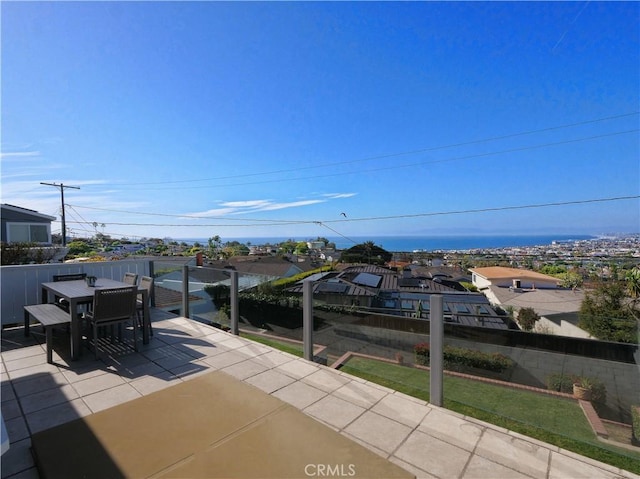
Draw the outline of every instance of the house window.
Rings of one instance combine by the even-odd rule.
[[[13,243],[21,242],[32,243],[51,243],[50,232],[50,225],[46,224],[28,223],[7,223],[7,241]]]

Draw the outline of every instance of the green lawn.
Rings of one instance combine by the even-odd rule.
[[[445,408],[497,425],[558,446],[635,473],[640,473],[640,454],[599,442],[595,436],[584,414],[576,401],[469,380],[445,375],[443,379],[444,403]],[[429,400],[429,371],[363,358],[353,357],[341,369],[342,371],[374,382],[427,401]]]
[[[445,408],[528,436],[629,471],[640,474],[640,454],[598,442],[584,414],[576,401],[445,375],[443,379],[444,401]],[[429,371],[354,356],[342,367],[342,371],[424,400],[429,401]],[[304,356],[302,346],[249,333],[242,332],[241,336],[300,357]]]
[[[293,343],[283,341],[279,341],[256,334],[241,332],[240,336],[259,343],[264,344],[278,350],[282,351],[301,357],[303,356],[303,349],[302,345],[299,346]]]

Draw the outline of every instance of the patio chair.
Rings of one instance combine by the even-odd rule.
[[[73,273],[71,274],[67,274],[53,275],[53,282],[67,281],[82,280],[86,279],[87,273]],[[55,297],[54,299],[54,303],[65,311],[69,312],[69,305],[68,301],[63,298]],[[81,302],[77,304],[82,306],[90,305],[91,301],[87,302]]]
[[[128,286],[130,287],[103,289],[97,289],[94,294],[93,306],[93,310],[85,313],[85,318],[92,330],[93,343],[96,359],[98,359],[98,328],[106,326],[120,325],[124,322],[131,320],[136,316],[137,286]],[[133,325],[134,345],[134,349],[138,352],[137,337],[137,329],[135,321]]]
[[[123,278],[123,282],[130,285],[136,285],[137,283],[138,275],[135,273],[126,272]]]
[[[153,288],[154,278],[147,276],[142,276],[140,279],[140,287],[147,291],[147,302],[146,306],[143,302],[143,294],[139,293],[137,297],[137,307],[136,309],[138,322],[138,326],[141,328],[143,327],[143,323],[144,307],[150,307],[153,292]],[[153,330],[150,320],[149,323],[149,334],[153,337]]]

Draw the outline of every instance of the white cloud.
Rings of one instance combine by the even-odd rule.
[[[271,203],[271,200],[245,200],[247,201],[242,201],[222,202],[221,204],[228,207],[233,208],[258,208]]]
[[[25,151],[21,152],[0,152],[0,158],[4,160],[10,160],[12,159],[23,160],[26,158],[36,158],[41,156],[41,153],[38,151]]]
[[[328,194],[323,194],[323,196],[333,199],[347,198],[352,197],[357,195],[357,193],[326,193]]]
[[[216,208],[218,209],[213,209],[201,212],[186,213],[184,217],[186,219],[193,219],[194,217],[199,218],[212,217],[216,217],[223,216],[236,213],[239,210],[236,208]]]
[[[302,201],[291,202],[285,203],[272,203],[255,209],[254,211],[270,211],[298,207],[321,203],[325,202],[327,200],[304,200]]]
[[[191,217],[216,217],[228,215],[236,215],[264,211],[272,211],[293,208],[297,208],[326,202],[333,199],[349,198],[357,193],[330,193],[328,194],[319,194],[323,198],[311,199],[304,199],[293,201],[276,201],[268,199],[230,201],[220,201],[221,207],[200,212],[188,213],[187,215]]]

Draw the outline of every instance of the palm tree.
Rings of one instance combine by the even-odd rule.
[[[630,297],[636,302],[640,299],[640,267],[635,267],[628,271],[625,277],[627,284],[627,291]]]

